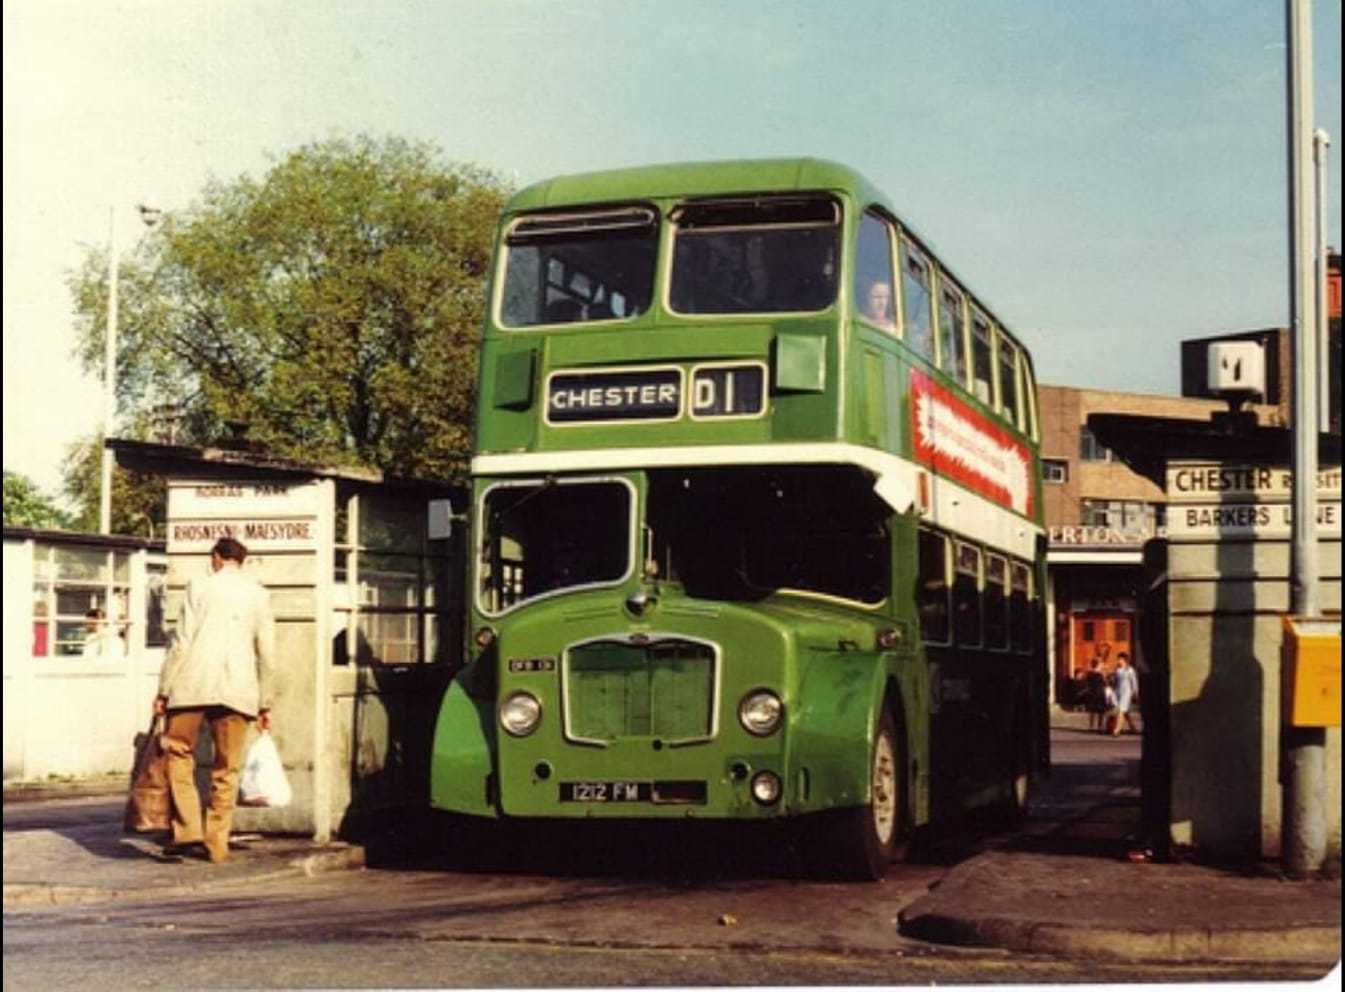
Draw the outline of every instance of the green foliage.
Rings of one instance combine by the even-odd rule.
[[[164,538],[166,517],[166,482],[163,478],[113,467],[111,530],[114,534]],[[62,464],[65,494],[77,507],[69,522],[72,529],[96,533],[99,528],[102,442],[101,435],[71,443]]]
[[[189,210],[164,218],[121,263],[117,391],[120,412],[144,418],[160,403],[178,407],[177,443],[207,444],[227,435],[229,424],[247,423],[248,438],[278,455],[330,465],[359,465],[405,476],[444,478],[462,474],[468,449],[484,291],[495,223],[508,191],[498,177],[473,167],[442,164],[431,145],[365,137],[324,141],[299,148],[276,163],[260,181],[244,176],[230,183],[211,182]],[[89,372],[102,368],[106,309],[106,254],[91,249],[70,282],[79,324],[78,356]],[[71,484],[87,485],[87,458],[70,459]]]
[[[49,497],[28,477],[5,469],[3,475],[3,520],[5,525],[38,529],[53,529],[68,528],[71,523],[69,515]]]

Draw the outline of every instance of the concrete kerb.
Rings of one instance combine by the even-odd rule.
[[[1159,928],[1093,927],[1051,922],[994,917],[966,918],[920,912],[908,918],[905,910],[899,916],[899,932],[906,937],[959,946],[993,947],[1020,952],[1117,961],[1198,963],[1203,962],[1271,963],[1312,961],[1335,962],[1340,958],[1341,932],[1338,928],[1315,926],[1289,926],[1277,928],[1207,928],[1187,927]]]
[[[365,850],[362,846],[340,844],[308,854],[292,858],[279,867],[260,867],[257,871],[240,873],[218,878],[207,877],[188,883],[171,885],[122,887],[83,886],[42,883],[3,883],[3,906],[8,907],[50,905],[68,905],[128,901],[144,901],[227,890],[292,877],[310,877],[329,872],[365,868]]]

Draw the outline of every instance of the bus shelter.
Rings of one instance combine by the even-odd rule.
[[[1245,427],[1123,415],[1093,415],[1088,421],[1095,434],[1134,468],[1164,486],[1169,507],[1166,538],[1146,546],[1146,589],[1141,591],[1141,660],[1150,675],[1142,677],[1141,693],[1149,696],[1144,725],[1145,805],[1151,828],[1173,843],[1224,858],[1280,857],[1284,831],[1285,733],[1291,722],[1285,711],[1285,619],[1290,608],[1291,486],[1289,431],[1275,428]],[[1317,487],[1319,597],[1326,624],[1333,624],[1338,645],[1341,603],[1341,436],[1320,435]],[[1339,858],[1341,834],[1341,742],[1338,711],[1333,726],[1324,725],[1327,852]]]
[[[439,701],[461,658],[464,532],[455,515],[465,505],[460,490],[450,483],[388,478],[375,471],[329,468],[223,448],[191,448],[115,440],[109,442],[122,466],[163,476],[168,483],[166,617],[172,630],[189,580],[208,574],[210,549],[220,537],[233,537],[249,548],[246,566],[269,591],[275,620],[275,697],[271,728],[295,794],[287,808],[238,808],[235,830],[308,834],[321,843],[335,836],[358,836],[375,822],[428,803],[428,760]],[[198,743],[198,764],[209,766],[209,736]]]

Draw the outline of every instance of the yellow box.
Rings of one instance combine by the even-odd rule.
[[[1328,727],[1341,725],[1341,625],[1339,620],[1319,620],[1285,616],[1283,622],[1284,639],[1282,648],[1284,704],[1284,717],[1288,725],[1302,727]]]

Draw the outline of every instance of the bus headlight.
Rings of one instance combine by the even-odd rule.
[[[523,737],[532,733],[539,724],[542,713],[541,705],[537,698],[526,692],[517,692],[507,698],[501,705],[499,711],[500,724],[506,732],[515,737]]]
[[[751,790],[753,798],[762,805],[772,805],[779,799],[781,791],[781,781],[777,775],[769,771],[762,771],[753,777],[751,784]]]
[[[756,736],[768,736],[779,728],[783,712],[783,705],[778,695],[767,689],[757,689],[747,694],[739,704],[738,711],[740,722],[746,731]]]

